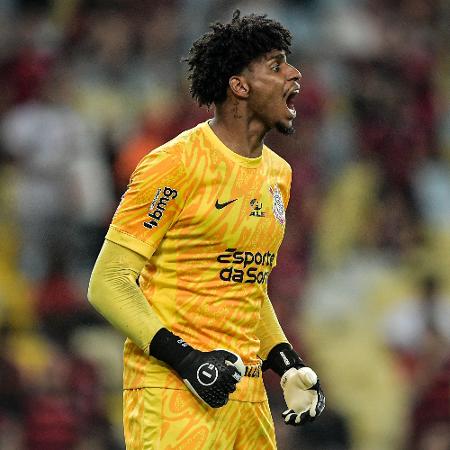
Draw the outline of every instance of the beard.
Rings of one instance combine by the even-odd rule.
[[[292,126],[288,127],[278,122],[275,126],[275,127],[277,130],[279,132],[284,135],[290,135],[294,134],[295,130],[296,129]]]

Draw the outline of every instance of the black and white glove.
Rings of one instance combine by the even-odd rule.
[[[301,425],[307,422],[313,421],[321,414],[325,407],[325,397],[316,374],[311,368],[307,367],[290,345],[285,342],[274,347],[270,352],[268,357],[263,366],[263,369],[270,368],[281,376],[281,385],[286,404],[288,408],[282,415],[286,424],[295,425]]]
[[[178,373],[191,392],[201,400],[214,408],[222,407],[228,402],[229,394],[236,390],[236,385],[245,373],[245,367],[241,359],[237,354],[223,349],[219,349],[208,352],[204,352],[194,349],[183,340],[163,327],[155,335],[150,345],[150,354],[160,360],[166,363]]]

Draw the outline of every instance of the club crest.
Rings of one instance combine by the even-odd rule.
[[[285,209],[281,192],[277,184],[273,186],[269,186],[269,190],[273,197],[273,212],[275,217],[281,225],[284,225],[286,221],[285,214]]]

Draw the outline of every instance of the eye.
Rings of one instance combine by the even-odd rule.
[[[271,69],[271,70],[275,72],[279,72],[280,70],[280,65],[278,64],[276,64],[272,66]]]

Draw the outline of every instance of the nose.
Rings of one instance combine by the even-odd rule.
[[[302,75],[300,71],[295,67],[289,64],[290,68],[289,75],[288,73],[289,79],[288,77],[289,81],[299,81],[302,79]]]

